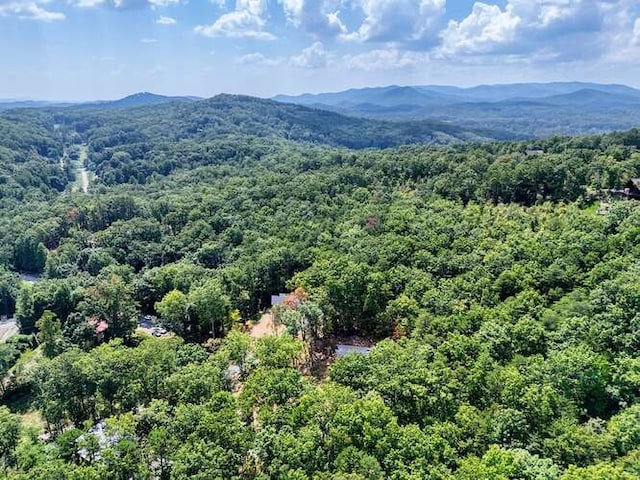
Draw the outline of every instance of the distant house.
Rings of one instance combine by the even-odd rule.
[[[540,149],[527,149],[525,152],[527,156],[531,156],[540,155],[544,154],[544,150]]]
[[[88,324],[93,328],[97,337],[98,341],[102,341],[109,326],[107,322],[103,320],[101,321],[97,318],[94,317],[88,320]]]
[[[104,334],[104,333],[108,328],[108,324],[106,321],[102,321],[98,323],[95,328],[96,334]]]
[[[349,354],[358,354],[366,356],[370,354],[372,347],[361,346],[342,344],[337,344],[335,352],[336,358],[341,358]]]
[[[632,178],[626,185],[624,190],[628,198],[640,199],[640,178]]]
[[[627,182],[622,190],[611,190],[611,194],[618,196],[622,196],[628,199],[633,199],[640,200],[640,178],[632,178]]]
[[[78,437],[75,443],[80,447],[77,451],[78,456],[86,462],[92,462],[101,458],[105,449],[115,446],[124,436],[120,433],[108,432],[106,422],[100,421],[89,429],[88,432]],[[87,438],[91,436],[95,438],[95,442],[87,442]]]
[[[281,305],[289,295],[288,293],[281,293],[278,295],[271,295],[271,306],[274,306]]]

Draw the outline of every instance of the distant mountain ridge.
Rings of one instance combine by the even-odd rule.
[[[371,87],[327,93],[310,94],[308,93],[296,96],[278,95],[272,98],[276,101],[309,105],[320,104],[337,106],[343,104],[354,104],[365,103],[389,106],[394,103],[401,104],[423,105],[432,103],[441,105],[470,102],[495,102],[516,99],[541,99],[571,94],[585,90],[599,92],[610,95],[621,95],[640,98],[640,90],[620,84],[602,84],[579,82],[558,82],[554,83],[534,83],[483,85],[466,88],[461,87],[433,85],[425,86],[403,86]]]
[[[155,94],[148,92],[139,92],[120,99],[109,101],[91,102],[82,104],[86,106],[99,106],[103,108],[132,108],[136,107],[158,105],[173,102],[189,102],[201,100],[203,99],[200,97],[188,96],[167,96]]]
[[[580,82],[556,82],[552,83],[529,83],[494,85],[483,85],[467,88],[433,85],[372,87],[334,92],[293,96],[279,95],[272,99],[280,102],[298,104],[334,111],[347,115],[396,121],[417,120],[431,120],[447,122],[468,128],[493,128],[527,136],[544,136],[558,134],[602,133],[632,128],[640,125],[640,90],[622,84],[603,84]]]
[[[56,107],[89,107],[112,108],[131,108],[156,105],[173,102],[189,102],[202,100],[202,97],[192,96],[170,96],[160,95],[148,92],[140,92],[115,100],[104,100],[81,102],[62,102],[38,100],[0,100],[0,111],[14,109]]]
[[[366,134],[376,130],[381,136],[386,130],[394,130],[393,123],[403,123],[404,135],[407,141],[424,141],[428,138],[435,142],[495,139],[543,137],[553,135],[574,135],[604,133],[627,130],[640,126],[640,90],[620,84],[603,84],[579,82],[482,85],[466,88],[452,86],[430,85],[370,87],[334,92],[293,96],[279,95],[268,101],[273,102],[265,111],[264,123],[270,121],[272,112],[278,110],[276,105],[293,104],[317,110],[314,114],[307,112],[303,116],[306,123],[314,117],[313,129],[323,131],[331,126],[321,125],[322,121],[343,123],[347,121],[343,117],[383,121],[388,123],[378,124]],[[85,111],[96,111],[142,109],[171,104],[195,107],[209,101],[199,97],[187,96],[166,96],[144,91],[115,100],[86,102],[73,104],[33,100],[0,101],[0,111],[16,109],[55,109],[63,107]],[[253,98],[223,94],[214,98],[227,100],[224,104],[237,103],[240,98]],[[342,116],[329,118],[323,111],[336,113]],[[247,107],[254,113],[259,106],[254,103]],[[358,144],[341,139],[338,144]],[[261,120],[255,117],[256,127]],[[397,138],[398,130],[391,136]],[[356,129],[365,127],[361,123]]]
[[[0,111],[8,110],[12,109],[31,108],[40,108],[54,106],[62,106],[73,105],[54,102],[37,100],[0,100]]]
[[[563,105],[572,104],[602,103],[613,104],[640,104],[640,92],[617,93],[607,92],[591,88],[586,88],[574,92],[546,97],[537,100],[546,104],[559,104]]]
[[[122,141],[145,144],[170,141],[178,142],[184,140],[213,141],[228,137],[243,137],[279,139],[288,141],[357,149],[368,148],[386,148],[409,144],[442,144],[514,139],[512,134],[482,127],[472,129],[462,128],[450,123],[427,120],[419,121],[393,122],[344,115],[334,112],[249,96],[223,94],[200,101],[169,102],[137,108],[108,108],[79,106],[65,109],[49,109],[49,114],[67,125],[81,124],[85,128],[96,128],[93,140],[105,145],[115,146]],[[103,137],[104,131],[112,132]]]

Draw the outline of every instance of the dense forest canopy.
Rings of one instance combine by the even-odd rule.
[[[0,478],[15,479],[478,479],[635,479],[640,471],[640,202],[609,196],[640,176],[640,131],[583,137],[491,142],[487,134],[420,122],[390,124],[242,97],[224,96],[201,102],[179,102],[129,109],[91,107],[18,110],[0,113],[0,315],[16,319],[20,332],[0,344]],[[293,292],[274,312],[280,334],[257,338],[246,331],[271,304],[271,295]],[[357,338],[375,344],[369,355],[350,354],[336,360],[330,353],[341,338]],[[156,338],[136,328],[145,317],[171,333]],[[88,194],[74,187],[83,161],[92,175]],[[41,275],[37,282],[23,281],[17,272]]]

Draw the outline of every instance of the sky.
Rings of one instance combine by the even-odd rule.
[[[333,91],[367,86],[439,84],[465,86],[492,83],[576,80],[626,84],[640,88],[640,0],[395,0],[0,0],[0,99],[90,100],[119,98],[135,92],[146,91],[168,95],[193,95],[209,97],[222,92],[266,96]]]

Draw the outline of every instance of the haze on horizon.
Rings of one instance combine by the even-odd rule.
[[[488,0],[484,3],[463,0],[186,0],[0,0],[0,30],[4,40],[0,45],[0,98],[62,100],[72,101],[119,98],[141,90],[167,95],[194,95],[209,97],[222,92],[262,96],[324,92],[369,86],[438,84],[462,86],[497,83],[567,81],[577,80],[640,86],[640,3],[630,0]]]

